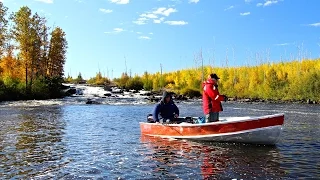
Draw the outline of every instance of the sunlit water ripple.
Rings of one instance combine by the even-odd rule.
[[[281,141],[275,146],[263,146],[239,144],[193,142],[168,139],[149,138],[140,135],[139,121],[145,121],[146,115],[152,111],[153,105],[146,102],[138,104],[123,100],[123,104],[113,104],[87,105],[83,103],[69,103],[67,98],[62,100],[40,101],[36,106],[35,103],[19,102],[1,103],[0,108],[0,176],[4,179],[139,179],[292,179],[306,178],[315,179],[320,178],[320,165],[318,159],[320,159],[320,107],[316,105],[282,104],[274,104],[260,103],[244,104],[228,102],[224,104],[224,111],[220,116],[250,116],[280,113],[285,113],[285,123]],[[177,103],[182,116],[202,116],[201,101],[183,103]],[[58,101],[67,103],[54,104]]]

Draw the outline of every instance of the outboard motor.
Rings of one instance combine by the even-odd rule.
[[[154,123],[155,121],[154,122],[152,114],[148,114],[147,118],[147,122],[150,123]]]
[[[189,123],[193,123],[193,121],[192,117],[185,117],[185,122]]]

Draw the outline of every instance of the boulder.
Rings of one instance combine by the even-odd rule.
[[[71,87],[71,88],[64,90],[64,92],[65,96],[69,96],[73,95],[77,93],[76,88]]]
[[[102,103],[89,99],[87,99],[86,104],[100,104]]]

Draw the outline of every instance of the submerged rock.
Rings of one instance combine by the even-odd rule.
[[[102,103],[89,99],[86,101],[86,104],[100,104]]]

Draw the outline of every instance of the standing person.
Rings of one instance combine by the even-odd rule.
[[[153,113],[153,120],[156,122],[160,122],[159,115],[160,115],[162,120],[168,120],[166,119],[173,120],[175,117],[176,119],[179,115],[179,110],[178,108],[173,101],[172,98],[171,94],[166,91],[164,91],[163,94],[161,101],[155,106]]]
[[[220,79],[216,74],[210,74],[208,77],[207,81],[203,82],[202,86],[203,88],[203,109],[206,119],[206,123],[210,122],[214,122],[219,121],[219,112],[223,111],[222,104],[221,106],[221,101],[227,101],[227,97],[225,95],[221,95],[219,94],[217,81]]]

